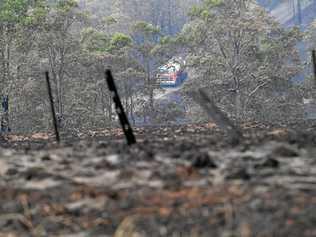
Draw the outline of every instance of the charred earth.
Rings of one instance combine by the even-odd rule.
[[[150,128],[136,128],[135,133],[138,143],[130,147],[126,145],[120,129],[91,132],[89,137],[85,136],[78,139],[64,138],[64,143],[58,146],[52,142],[50,136],[43,134],[35,134],[28,136],[8,136],[1,142],[0,157],[0,236],[14,237],[35,236],[111,236],[118,237],[147,236],[153,237],[164,236],[226,236],[256,237],[273,236],[283,237],[316,236],[316,137],[313,125],[273,126],[254,123],[242,124],[242,130],[244,137],[240,144],[234,146],[229,142],[228,135],[220,130],[213,123]]]

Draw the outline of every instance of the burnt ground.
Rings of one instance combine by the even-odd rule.
[[[310,125],[296,125],[291,128],[250,123],[243,125],[244,140],[238,145],[234,146],[229,142],[228,135],[220,130],[212,124],[176,126],[134,129],[139,144],[130,147],[126,145],[119,129],[91,132],[89,137],[72,139],[68,137],[60,147],[50,141],[51,137],[44,134],[34,134],[28,137],[11,135],[1,142],[0,157],[0,237],[49,236],[81,237],[92,236],[136,237],[181,236],[200,237],[204,236],[225,237],[299,237],[307,237],[316,236],[316,129]]]

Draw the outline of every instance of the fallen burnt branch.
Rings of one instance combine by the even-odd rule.
[[[214,103],[203,89],[199,89],[198,91],[194,91],[190,93],[192,97],[201,107],[214,122],[221,128],[227,131],[230,137],[231,143],[235,145],[239,144],[243,136],[241,130],[236,126],[233,123]]]

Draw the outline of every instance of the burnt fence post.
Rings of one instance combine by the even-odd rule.
[[[49,99],[51,107],[51,111],[53,122],[55,134],[56,139],[57,143],[60,143],[60,137],[58,128],[58,124],[56,116],[54,104],[52,92],[51,87],[49,75],[49,72],[45,72],[46,78],[47,87]]]
[[[116,111],[118,115],[124,134],[128,145],[132,145],[136,143],[136,139],[133,133],[133,131],[125,112],[120,99],[114,80],[112,74],[110,70],[106,70],[105,73],[105,77],[107,82],[108,88],[110,92],[115,105]]]

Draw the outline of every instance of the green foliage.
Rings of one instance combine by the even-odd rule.
[[[203,7],[199,5],[194,5],[191,9],[190,13],[189,13],[191,17],[196,17],[200,16],[202,11],[203,11]]]
[[[136,22],[136,23],[133,27],[133,31],[137,33],[143,34],[145,36],[150,36],[161,33],[160,32],[160,29],[157,27],[152,25],[152,24],[142,21],[138,21],[140,22]]]
[[[36,4],[29,10],[25,20],[24,24],[30,26],[35,25],[39,25],[43,22],[44,22],[47,15],[49,11],[49,9],[45,2],[45,0],[39,0],[41,1],[36,1]]]
[[[163,63],[167,60],[171,58],[175,55],[177,55],[177,50],[182,48],[183,45],[179,39],[179,37],[165,36],[163,37],[161,37],[159,43],[155,45],[151,51],[151,54],[155,56],[161,63]]]
[[[107,36],[102,32],[100,32],[96,30],[93,28],[89,27],[82,30],[81,35],[81,42],[82,48],[90,53],[95,53],[97,54],[106,52],[108,48],[109,40]]]
[[[107,25],[108,26],[112,25],[117,23],[117,20],[112,16],[109,16],[105,17],[102,19],[103,23]]]
[[[186,13],[194,0],[187,0],[185,4],[175,1],[160,1],[160,7],[156,0],[137,0],[133,1],[119,0],[88,0],[83,2],[90,15],[85,14],[79,6],[79,0],[0,0],[0,94],[10,90],[14,101],[12,105],[12,114],[15,118],[15,126],[27,130],[31,128],[40,129],[50,128],[46,114],[45,85],[43,79],[42,70],[48,70],[51,76],[54,96],[56,103],[56,111],[68,117],[74,127],[95,126],[103,125],[111,120],[112,108],[110,97],[102,76],[105,66],[111,67],[120,86],[124,92],[123,101],[127,108],[127,112],[131,114],[140,110],[139,98],[147,97],[150,102],[149,97],[153,95],[153,80],[154,70],[172,56],[175,52],[176,37],[162,37],[163,34],[172,34],[181,28],[186,18]],[[153,13],[157,14],[157,19],[153,19]],[[24,117],[23,122],[19,117]]]
[[[59,0],[57,4],[57,10],[61,11],[62,12],[66,13],[73,9],[78,7],[78,2],[75,0]]]
[[[163,36],[165,37],[161,37],[160,42],[161,45],[166,45],[172,43],[174,40],[174,38],[169,36]]]
[[[128,35],[121,33],[115,33],[112,37],[110,41],[109,50],[118,50],[123,48],[128,47],[132,45],[132,39]]]
[[[235,117],[240,118],[249,112],[250,105],[258,95],[258,101],[266,101],[265,96],[274,96],[280,93],[275,91],[277,87],[273,87],[279,80],[285,84],[290,83],[290,79],[297,75],[301,69],[300,66],[299,55],[296,48],[297,43],[301,40],[301,32],[296,28],[288,30],[284,29],[271,19],[265,11],[250,0],[203,0],[202,4],[192,9],[191,14],[193,20],[183,28],[181,35],[178,40],[184,43],[189,50],[189,54],[187,60],[188,64],[196,73],[196,80],[192,80],[192,84],[198,87],[202,85],[212,88],[219,86],[212,93],[217,95],[223,101],[230,111],[235,111]],[[230,88],[237,93],[229,98],[218,95],[225,85],[229,85]]]
[[[207,0],[203,3],[207,6],[210,7],[216,7],[221,5],[224,1],[225,0]]]
[[[18,23],[24,20],[24,18],[26,15],[28,8],[29,2],[26,0],[3,0],[3,1],[0,6],[0,22],[14,23]]]
[[[34,2],[29,0],[4,0],[4,1],[0,3],[0,23],[9,23],[13,25],[18,24],[30,25],[36,23],[37,23],[45,17],[47,13],[47,8],[45,4],[44,0],[39,0]]]
[[[206,20],[212,15],[210,11],[211,8],[213,8],[221,6],[225,2],[222,0],[204,0],[203,4],[199,5],[194,5],[191,9],[190,13],[189,13],[191,17],[199,17],[205,20]]]
[[[114,34],[110,37],[106,35],[106,34],[91,27],[87,28],[85,28],[81,33],[81,41],[82,49],[90,53],[100,55],[98,54],[112,53],[116,53],[113,51],[117,51],[122,50],[131,46],[132,44],[132,40],[128,35],[121,33],[116,33]]]

